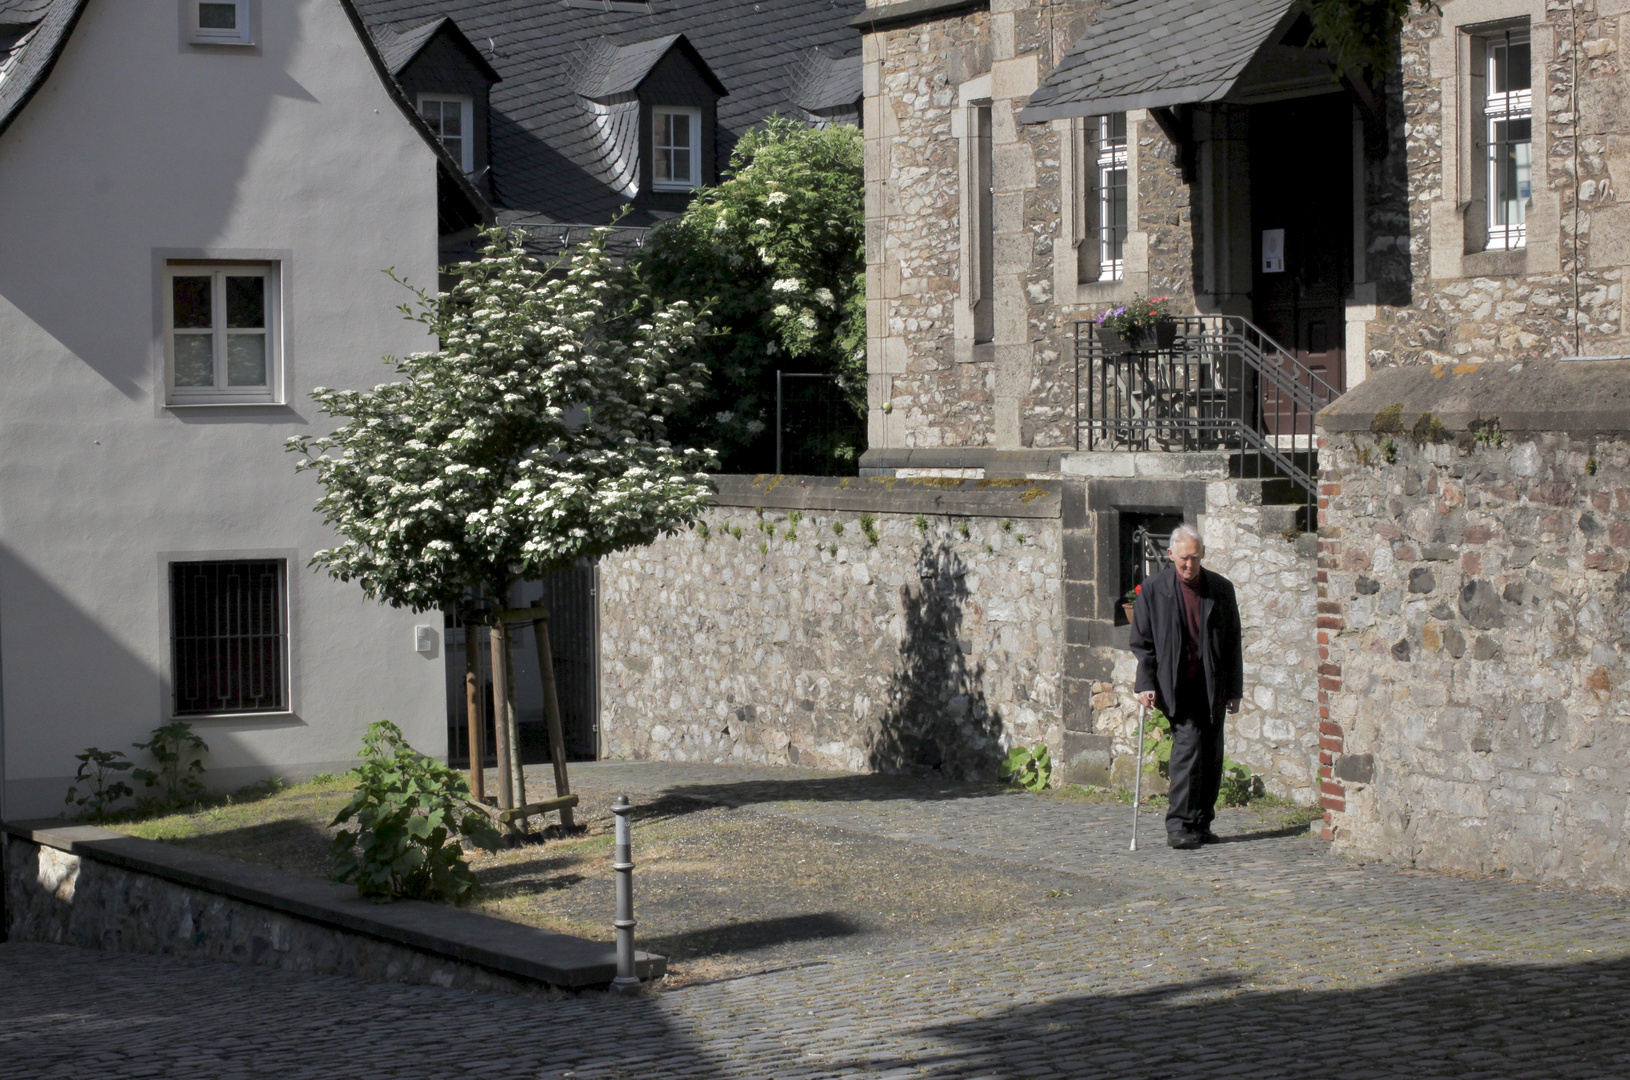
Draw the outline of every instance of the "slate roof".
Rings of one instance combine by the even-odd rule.
[[[355,0],[369,24],[387,24],[399,32],[438,17],[450,17],[503,78],[491,91],[490,159],[492,191],[503,220],[589,224],[608,223],[628,201],[627,119],[607,99],[622,96],[607,88],[626,86],[642,57],[659,58],[658,43],[681,34],[729,94],[718,102],[719,165],[742,134],[773,114],[804,118],[807,87],[798,80],[811,49],[835,61],[858,56],[862,39],[847,23],[863,10],[863,0],[651,0],[650,5],[586,3],[581,0]],[[840,70],[839,80],[852,72],[855,100],[861,96],[859,62]],[[621,219],[624,225],[651,225],[652,215],[640,210]],[[596,85],[591,72],[603,63],[608,67]],[[584,88],[601,95],[597,110]],[[617,51],[614,62],[601,44]]]
[[[6,39],[0,39],[0,133],[8,127],[48,74],[85,5],[86,0],[0,0],[0,28],[6,31]]]
[[[0,67],[0,133],[4,132],[47,78],[87,4],[87,0],[0,0]],[[492,209],[407,100],[392,76],[351,0],[337,0],[351,22],[378,77],[406,119],[434,151],[438,164],[438,217],[442,233],[458,232],[477,222],[492,219]]]
[[[444,16],[427,20],[420,24],[401,27],[370,25],[369,30],[386,68],[393,75],[399,74],[447,20]]]
[[[447,26],[457,41],[468,48],[470,57],[490,80],[496,82],[501,77],[447,17],[436,17],[415,25],[397,26],[373,24],[368,27],[369,33],[386,68],[393,76],[398,75],[420,52],[443,26]]]
[[[1080,39],[1042,83],[1019,114],[1020,122],[1032,123],[1061,118],[1220,100],[1229,93],[1255,54],[1291,10],[1293,0],[1113,0],[1101,10]]]

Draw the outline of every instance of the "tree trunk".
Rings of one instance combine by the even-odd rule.
[[[470,787],[475,802],[483,802],[485,797],[484,772],[484,728],[480,687],[479,624],[467,616],[464,625],[466,671],[465,682],[470,768]]]
[[[492,693],[499,792],[499,809],[512,809],[514,805],[514,788],[512,776],[512,753],[509,721],[508,635],[500,613],[494,620],[490,630],[490,646],[492,677]]]
[[[563,734],[563,727],[559,707],[550,645],[548,609],[540,598],[531,605],[539,610],[539,618],[533,623],[543,694],[545,715],[557,797],[564,797],[570,794]],[[559,810],[563,830],[575,827],[571,806],[564,806]]]

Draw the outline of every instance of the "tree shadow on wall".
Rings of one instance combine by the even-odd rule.
[[[900,587],[904,621],[900,663],[888,686],[884,713],[873,736],[868,762],[873,770],[888,773],[936,771],[950,777],[972,780],[993,779],[1001,753],[1001,718],[987,703],[983,691],[984,664],[970,659],[971,644],[964,632],[964,610],[968,597],[966,565],[947,542],[925,539],[917,560],[918,581]]]

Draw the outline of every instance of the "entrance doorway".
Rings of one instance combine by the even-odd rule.
[[[1336,93],[1250,107],[1250,158],[1253,246],[1253,322],[1339,393],[1345,390],[1345,300],[1351,291],[1353,275],[1352,112],[1347,95]],[[1311,417],[1299,421],[1291,433],[1288,414],[1275,416],[1277,409],[1264,401],[1268,414],[1264,418],[1273,434],[1311,434]]]

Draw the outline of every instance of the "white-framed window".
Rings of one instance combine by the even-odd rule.
[[[1099,281],[1121,281],[1125,277],[1124,250],[1128,232],[1128,155],[1126,114],[1122,112],[1087,119],[1087,130],[1096,176],[1088,195],[1091,204],[1083,208],[1089,229],[1096,232]]]
[[[200,44],[248,45],[253,43],[250,0],[186,0],[184,8],[190,23],[188,29],[190,42]]]
[[[173,404],[277,402],[280,387],[279,276],[275,264],[173,263],[166,265],[163,283],[164,326],[169,399]]]
[[[419,113],[435,135],[466,174],[474,173],[473,100],[467,96],[435,94],[419,96]]]
[[[286,564],[284,559],[234,559],[169,563],[172,713],[176,717],[288,711],[288,634]]]
[[[1526,30],[1508,32],[1486,39],[1484,120],[1486,147],[1486,182],[1488,217],[1488,250],[1507,250],[1524,248],[1526,239],[1526,205],[1532,194],[1532,93],[1530,43]]]
[[[694,108],[657,107],[652,110],[653,151],[652,155],[653,189],[660,191],[681,191],[693,189],[701,185],[701,111]]]

